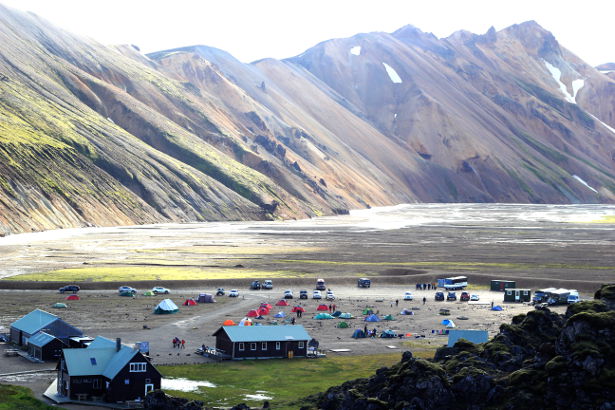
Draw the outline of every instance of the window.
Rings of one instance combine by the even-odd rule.
[[[130,363],[130,367],[129,371],[132,372],[145,372],[146,370],[146,364],[145,362],[141,362],[139,363]]]
[[[90,357],[90,359],[91,365],[96,366],[97,364],[96,358],[94,357]]]
[[[267,350],[267,342],[262,342],[262,347],[260,348],[264,351]]]
[[[100,389],[100,379],[95,378],[94,380],[93,378],[93,384],[92,382],[93,389]]]
[[[280,350],[281,348],[281,344],[280,342],[276,342],[276,350]]]
[[[507,291],[507,295],[510,295],[508,296],[512,295],[512,291],[508,290]]]
[[[124,385],[129,385],[130,383],[130,379],[125,379],[124,383],[126,384]]]
[[[250,350],[254,351],[257,350],[257,343],[250,343]]]
[[[244,343],[239,343],[238,349],[240,350],[238,351],[244,351],[245,349]]]
[[[530,293],[528,292],[530,291],[526,290],[522,293],[526,296]]]
[[[150,384],[151,383],[151,379],[150,378],[146,378],[145,381],[145,383]]]
[[[305,344],[304,343],[306,342],[299,342],[298,344],[298,348],[301,349],[305,348]]]

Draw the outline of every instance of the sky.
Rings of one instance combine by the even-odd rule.
[[[510,0],[506,1],[492,0],[315,0],[178,0],[168,1],[148,0],[110,0],[93,2],[86,0],[0,0],[1,4],[22,10],[31,11],[60,27],[73,33],[92,38],[104,44],[136,44],[144,52],[149,52],[197,44],[217,47],[230,53],[245,63],[268,57],[280,59],[297,55],[318,43],[332,38],[349,37],[358,33],[377,31],[391,32],[409,23],[426,32],[432,32],[438,37],[445,37],[460,29],[482,34],[492,26],[499,30],[513,24],[534,20],[553,33],[560,43],[592,66],[615,60],[615,25],[611,22],[615,11],[615,1],[611,0]]]

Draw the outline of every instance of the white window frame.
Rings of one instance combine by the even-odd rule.
[[[133,362],[135,363],[130,363],[129,372],[146,372],[147,370],[147,363],[145,362]]]
[[[250,345],[250,350],[252,351],[256,351],[257,349],[257,343],[255,342],[251,342]]]
[[[100,389],[101,387],[100,383],[100,379],[96,378],[94,378],[92,384],[92,388],[95,389]]]
[[[266,351],[268,346],[267,347],[267,342],[262,342],[261,346],[261,350]]]
[[[281,342],[277,341],[275,346],[276,350],[281,350]]]
[[[304,349],[305,347],[305,342],[301,341],[298,344],[298,348],[300,349]]]
[[[245,350],[245,346],[243,342],[240,342],[238,345],[238,349],[239,351],[243,351]]]

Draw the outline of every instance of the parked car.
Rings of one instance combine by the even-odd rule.
[[[68,292],[77,293],[80,289],[81,288],[77,285],[67,285],[60,288],[59,289],[59,293],[63,293]]]
[[[322,295],[320,291],[318,290],[314,290],[313,293],[312,298],[315,299],[322,299]]]
[[[250,289],[255,290],[260,290],[261,288],[261,286],[260,281],[256,280],[255,280],[251,282]]]
[[[166,288],[159,286],[157,286],[151,289],[154,294],[169,294],[170,292],[170,290]]]
[[[284,299],[293,299],[293,294],[292,290],[285,290],[284,293]]]
[[[440,291],[439,291],[435,293],[435,300],[438,301],[444,301],[445,299],[444,293]]]
[[[371,286],[371,280],[367,278],[359,278],[358,281],[358,287],[362,287],[370,288]]]
[[[413,300],[413,296],[412,292],[408,291],[404,293],[403,300],[408,300],[412,301]]]
[[[335,300],[335,296],[333,292],[334,291],[328,290],[326,293],[326,297],[324,297],[328,300]]]
[[[231,289],[228,296],[231,297],[238,297],[239,295],[239,293],[237,289]]]
[[[216,296],[221,296],[225,295],[225,289],[223,288],[218,288],[216,292]]]
[[[472,294],[470,297],[470,301],[479,301],[480,299],[479,295],[477,294]]]
[[[460,296],[460,301],[469,301],[470,299],[470,294],[468,292],[464,291],[463,291]]]
[[[315,290],[326,290],[326,286],[325,281],[324,279],[317,279],[316,286]]]
[[[137,291],[136,289],[129,286],[120,286],[118,289],[118,293],[122,294],[123,293],[132,293],[133,295],[137,293]]]
[[[449,301],[456,301],[457,299],[456,293],[454,292],[448,292],[447,295],[446,300]]]
[[[300,299],[308,299],[308,294],[307,290],[300,290]]]
[[[265,280],[262,285],[262,289],[269,289],[267,290],[273,289],[273,285],[272,280]]]

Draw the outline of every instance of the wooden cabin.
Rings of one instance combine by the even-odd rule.
[[[281,325],[279,326],[223,326],[212,335],[216,337],[216,348],[233,360],[246,359],[258,359],[307,357],[307,345],[311,338],[302,325]]]
[[[83,335],[82,331],[64,321],[60,317],[40,309],[36,309],[11,324],[10,329],[10,342],[20,346],[27,346],[29,339],[37,333],[42,331],[57,338],[67,345],[70,337],[79,336]]]

